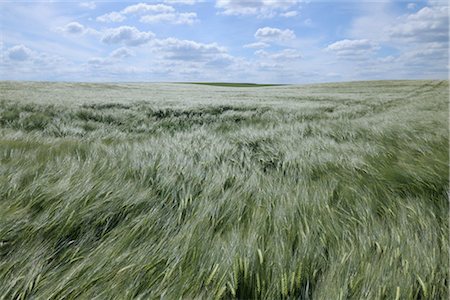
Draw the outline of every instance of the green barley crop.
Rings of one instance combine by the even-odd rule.
[[[335,84],[247,87],[182,84],[117,84],[0,82],[0,299],[230,299],[448,299],[449,269],[449,166],[448,81],[374,81]]]

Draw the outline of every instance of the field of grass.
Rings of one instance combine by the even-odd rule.
[[[239,83],[219,82],[193,82],[189,83],[189,82],[186,84],[193,84],[204,85],[215,86],[234,87],[255,87],[274,86],[282,86],[282,84],[265,84],[245,83]]]
[[[230,299],[449,299],[449,184],[448,81],[373,81],[299,86],[231,87],[184,84],[117,84],[0,82],[0,299]]]

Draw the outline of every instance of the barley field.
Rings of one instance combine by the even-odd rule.
[[[376,81],[306,85],[269,86],[188,84],[4,82],[0,83],[0,299],[449,299],[449,130],[449,81]]]

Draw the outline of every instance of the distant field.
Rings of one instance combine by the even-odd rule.
[[[265,84],[245,83],[236,83],[216,82],[185,82],[188,84],[208,85],[212,86],[216,86],[235,87],[257,87],[276,86],[284,86],[281,84]]]
[[[335,84],[246,87],[236,88],[187,84],[0,83],[0,299],[215,299],[449,299],[449,190],[448,81],[374,81]]]

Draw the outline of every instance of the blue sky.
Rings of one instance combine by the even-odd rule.
[[[144,2],[122,1],[0,1],[0,80],[93,81],[216,81],[292,83],[300,83],[384,79],[445,79],[448,75],[448,1],[425,0],[421,1],[365,1],[233,0],[200,1],[196,0],[163,0]]]

